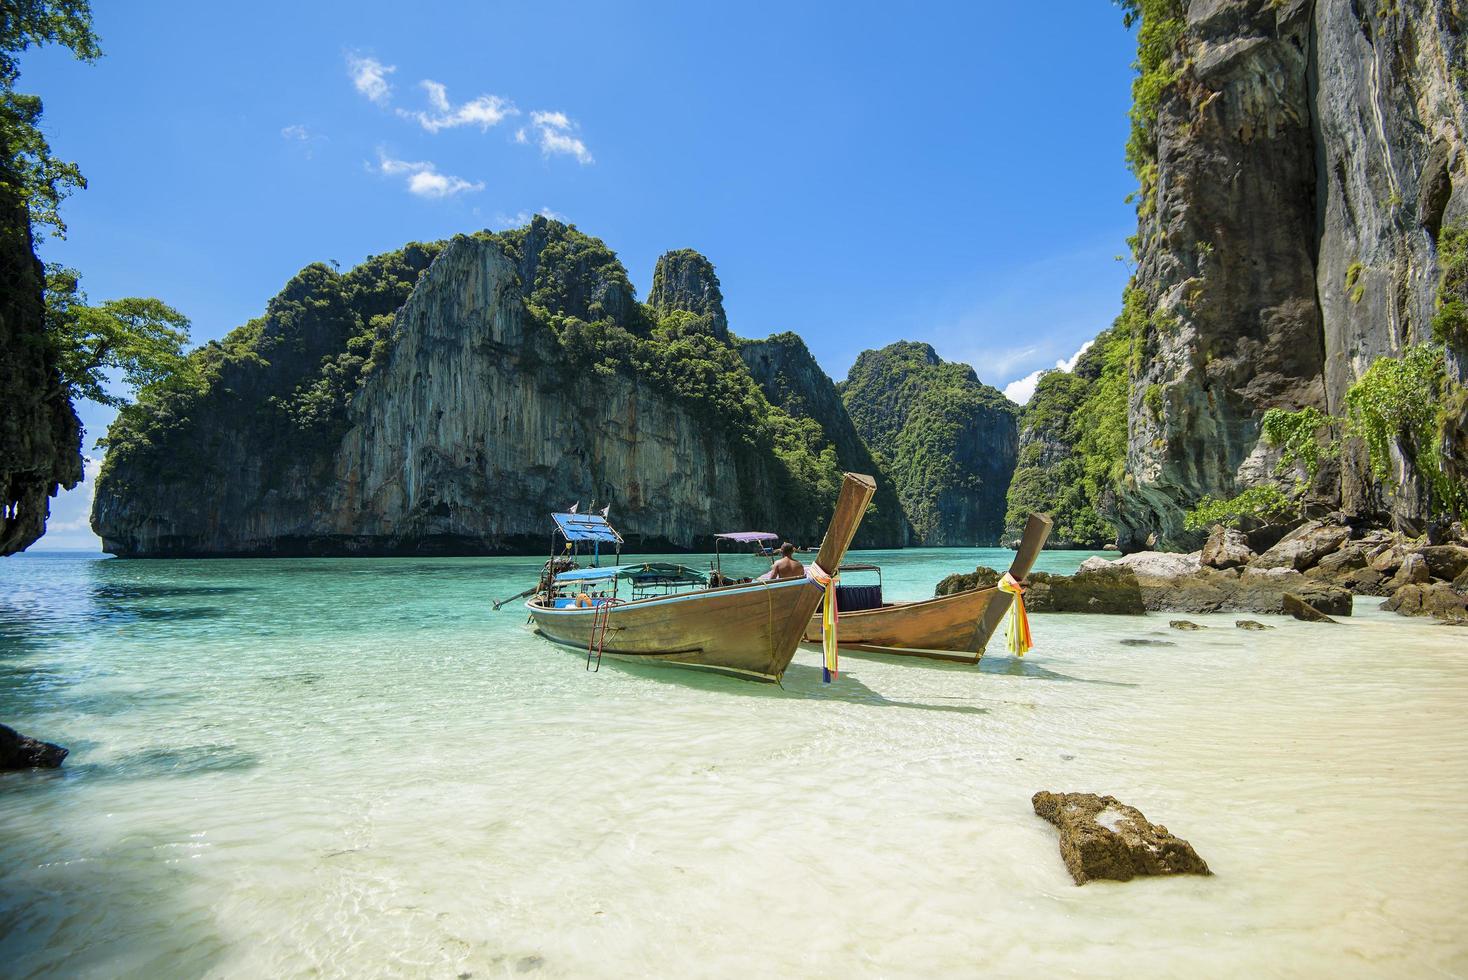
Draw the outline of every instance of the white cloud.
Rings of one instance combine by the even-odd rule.
[[[396,71],[396,67],[383,64],[375,59],[354,54],[347,54],[348,72],[357,91],[378,105],[386,105],[390,99],[391,87],[387,76]]]
[[[1054,368],[1039,369],[1006,385],[1002,391],[1010,400],[1022,405],[1028,402],[1033,395],[1041,375],[1047,371],[1056,369],[1067,372],[1073,371],[1081,356],[1094,344],[1094,340],[1087,340],[1070,358],[1057,360]]]
[[[288,140],[297,141],[305,141],[309,140],[311,135],[305,126],[297,124],[293,124],[282,128],[280,132],[281,137]]]
[[[38,549],[82,549],[100,552],[101,541],[90,529],[90,519],[96,479],[100,471],[101,460],[88,457],[84,459],[83,482],[70,490],[61,490],[50,503],[45,535],[34,547]]]
[[[440,173],[432,162],[426,161],[413,162],[390,158],[379,149],[378,173],[388,176],[407,176],[406,186],[409,192],[421,197],[439,199],[451,197],[461,193],[484,190],[484,182],[472,182],[460,177]]]
[[[425,91],[432,112],[397,110],[398,115],[404,118],[415,120],[427,131],[435,133],[443,129],[477,124],[482,130],[487,130],[510,116],[518,115],[519,111],[512,102],[499,96],[486,94],[456,107],[450,102],[445,85],[432,80],[424,80],[419,83]]]
[[[544,155],[561,154],[574,156],[582,165],[593,163],[594,159],[582,140],[572,134],[577,125],[562,112],[534,111],[531,115],[531,122],[536,132],[538,143]],[[516,142],[525,142],[525,130],[521,129],[516,135]]]

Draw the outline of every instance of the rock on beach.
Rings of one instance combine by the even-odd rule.
[[[1034,812],[1059,830],[1061,857],[1077,886],[1096,878],[1125,881],[1137,876],[1188,874],[1211,875],[1211,871],[1189,842],[1171,834],[1165,826],[1151,823],[1139,810],[1112,797],[1086,793],[1059,793],[1040,791],[1032,797]]]
[[[33,768],[58,768],[70,751],[63,747],[22,735],[8,726],[0,725],[0,771],[9,771]]]

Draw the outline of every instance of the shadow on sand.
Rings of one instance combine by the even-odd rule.
[[[743,679],[712,671],[673,665],[645,664],[608,658],[602,662],[602,670],[612,669],[665,684],[743,696],[838,701],[866,706],[975,714],[987,713],[989,709],[980,707],[967,697],[938,697],[921,702],[890,699],[875,691],[844,670],[830,685],[822,683],[822,668],[795,663],[788,667],[780,684]],[[957,703],[929,703],[935,700]]]
[[[864,651],[842,652],[842,659],[879,661],[900,666],[929,670],[971,673],[976,670],[981,673],[1038,680],[1068,682],[1130,688],[1140,686],[1134,683],[1080,677],[1049,669],[1031,659],[1018,658],[1005,654],[997,656],[986,655],[977,665],[911,656],[882,654]]]

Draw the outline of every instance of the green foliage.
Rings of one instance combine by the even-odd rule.
[[[1206,495],[1184,518],[1184,529],[1190,531],[1205,531],[1217,524],[1237,528],[1245,519],[1268,524],[1297,514],[1297,504],[1276,484],[1261,484],[1247,489],[1233,498],[1223,500]]]
[[[891,461],[888,469],[904,510],[920,538],[932,540],[942,525],[944,504],[953,494],[977,494],[985,485],[963,445],[983,417],[1002,413],[1009,417],[1016,409],[1000,391],[980,382],[969,365],[942,361],[928,344],[903,341],[861,354],[840,390],[855,427],[870,446]]]
[[[394,314],[442,245],[412,243],[397,251],[370,258],[345,275],[320,262],[307,266],[268,304],[266,314],[189,353],[181,369],[141,386],[136,403],[122,408],[101,444],[108,448],[102,479],[115,480],[118,471],[149,472],[162,479],[168,474],[195,475],[212,458],[210,446],[222,436],[209,428],[209,419],[246,415],[251,433],[261,441],[262,466],[283,465],[339,438],[347,424],[347,404],[365,378],[388,354]]]
[[[1438,341],[1461,351],[1468,351],[1468,225],[1443,226],[1438,239],[1438,259],[1440,270],[1439,288],[1435,300],[1435,312],[1432,322],[1433,337]]]
[[[45,294],[47,338],[55,353],[55,362],[69,397],[120,408],[127,400],[106,392],[107,372],[120,371],[122,382],[133,392],[159,383],[187,367],[183,349],[188,340],[189,319],[157,299],[133,297],[106,301],[97,306],[89,306],[75,270],[54,264],[47,266]]]
[[[50,227],[59,238],[65,236],[65,226],[59,214],[59,204],[72,190],[87,186],[76,164],[56,159],[38,125],[44,108],[39,97],[14,91],[19,77],[18,55],[31,47],[57,43],[71,50],[77,58],[90,63],[102,55],[91,27],[91,12],[88,0],[19,0],[5,3],[0,26],[0,139],[3,143],[3,158],[0,162],[0,189],[19,198],[26,205],[33,228]]]
[[[1163,95],[1180,79],[1183,69],[1179,50],[1187,28],[1182,0],[1113,0],[1123,11],[1123,24],[1129,28],[1137,25],[1137,58],[1133,66],[1137,73],[1132,89],[1133,103],[1130,112],[1131,130],[1126,146],[1126,161],[1140,184],[1138,211],[1145,216],[1154,206],[1156,176],[1157,124]]]
[[[1276,475],[1283,475],[1296,461],[1301,462],[1311,480],[1315,477],[1323,460],[1339,457],[1340,445],[1334,431],[1339,421],[1311,406],[1293,412],[1277,408],[1267,410],[1261,420],[1261,432],[1269,443],[1284,450],[1275,468]]]
[[[1143,396],[1143,403],[1155,419],[1161,420],[1163,409],[1163,392],[1161,384],[1153,382],[1148,385]]]
[[[1350,263],[1344,276],[1344,286],[1352,303],[1359,303],[1364,296],[1365,284],[1360,280],[1364,267],[1360,261]]]
[[[590,322],[608,319],[642,330],[651,323],[632,299],[634,293],[624,267],[614,252],[599,239],[580,232],[575,226],[548,220],[538,214],[529,225],[491,235],[526,274],[528,265],[533,265],[532,281],[523,284],[527,305]]]
[[[1386,487],[1392,487],[1391,450],[1395,446],[1427,489],[1431,511],[1461,513],[1468,504],[1468,490],[1446,472],[1438,443],[1440,425],[1438,405],[1448,396],[1444,353],[1441,347],[1426,344],[1407,347],[1400,358],[1379,357],[1346,393],[1349,432],[1365,441],[1373,476]]]
[[[1022,410],[1021,420],[1024,442],[1008,492],[1005,534],[1007,541],[1019,538],[1030,513],[1047,513],[1053,521],[1052,541],[1083,547],[1100,547],[1115,540],[1116,530],[1098,514],[1092,489],[1086,480],[1085,459],[1074,450],[1087,426],[1079,411],[1091,393],[1093,380],[1078,373],[1051,371],[1041,375],[1034,394]]]

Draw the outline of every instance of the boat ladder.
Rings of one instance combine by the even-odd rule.
[[[611,608],[611,602],[599,603],[593,607],[593,616],[588,648],[586,669],[593,672],[599,672]],[[593,668],[593,655],[595,659],[595,665]]]

